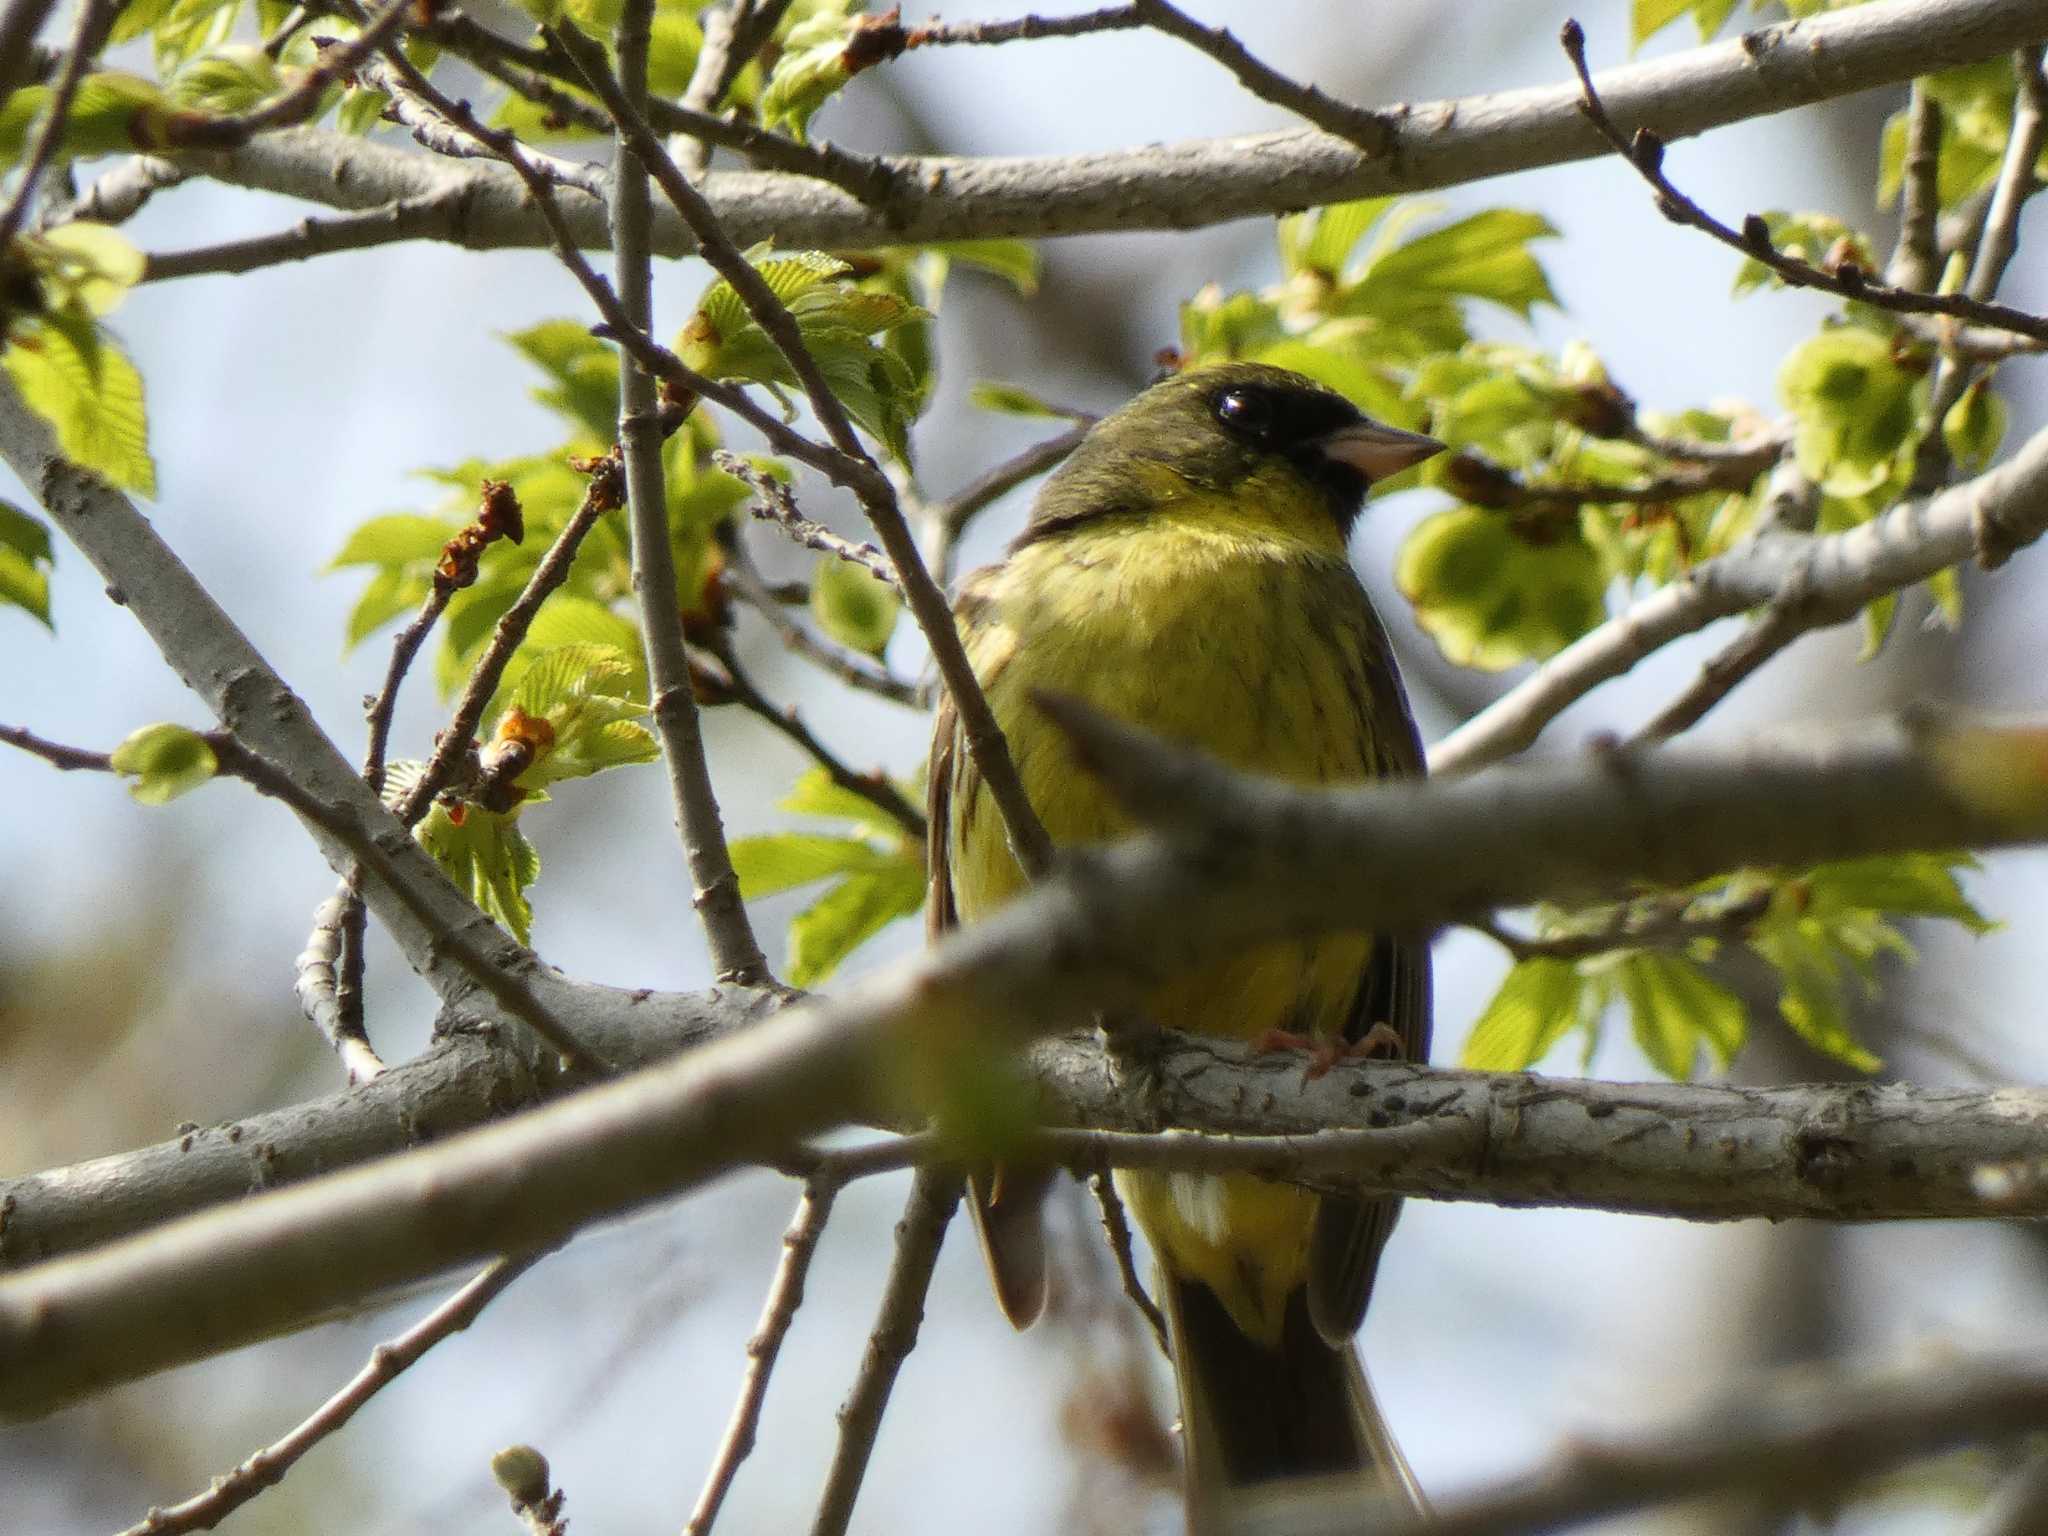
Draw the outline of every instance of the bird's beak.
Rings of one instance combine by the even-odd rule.
[[[1395,428],[1367,418],[1339,429],[1317,440],[1317,445],[1328,458],[1359,471],[1370,482],[1378,482],[1444,451],[1446,445],[1428,436]]]

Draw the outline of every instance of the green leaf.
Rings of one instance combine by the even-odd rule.
[[[162,805],[210,780],[219,771],[215,753],[202,735],[182,726],[162,722],[133,731],[109,756],[112,770],[135,780],[129,791],[142,804]]]
[[[216,46],[184,62],[170,82],[169,93],[172,102],[189,110],[221,115],[245,113],[286,89],[275,60],[262,47],[246,44]]]
[[[494,813],[474,805],[460,805],[454,813],[437,801],[418,825],[414,835],[457,886],[467,890],[478,907],[501,924],[523,945],[531,938],[532,909],[524,894],[539,874],[540,858],[517,825],[515,815]],[[392,767],[393,783],[400,782],[396,763]],[[411,764],[412,773],[416,777],[419,765]]]
[[[459,525],[450,519],[403,513],[376,516],[357,526],[327,565],[330,570],[356,565],[385,566],[432,565],[438,561],[447,542],[459,531]]]
[[[1417,618],[1451,663],[1494,671],[1525,661],[1547,657],[1598,625],[1605,616],[1605,578],[1598,555],[1582,536],[1576,522],[1534,541],[1517,532],[1508,516],[1476,508],[1458,507],[1423,520],[1405,540],[1396,562],[1396,582],[1415,607]]]
[[[523,331],[508,333],[505,338],[547,375],[551,383],[533,388],[533,398],[567,418],[596,444],[609,444],[616,435],[619,410],[618,366],[613,348],[591,335],[586,326],[566,319],[544,321]]]
[[[1855,1039],[1849,1028],[1841,959],[1810,924],[1783,924],[1752,939],[1752,947],[1778,970],[1781,986],[1780,1013],[1796,1034],[1823,1053],[1861,1071],[1875,1072],[1883,1062]]]
[[[1798,422],[1794,453],[1801,469],[1833,497],[1856,497],[1877,488],[1893,475],[1894,458],[1908,441],[1915,422],[1914,377],[1898,364],[1887,339],[1861,327],[1844,325],[1827,328],[1794,350],[1781,366],[1778,388]]]
[[[1649,38],[1694,9],[1699,0],[1631,0],[1631,49],[1638,48]]]
[[[1290,274],[1307,274],[1333,282],[1343,276],[1360,241],[1399,200],[1388,196],[1330,205],[1307,213],[1285,217],[1279,221],[1277,231],[1283,269]]]
[[[778,802],[779,808],[789,813],[852,822],[864,827],[871,826],[893,832],[894,826],[869,800],[836,784],[824,768],[813,768],[800,775],[789,794]],[[906,797],[916,801],[923,792],[914,785],[902,785]]]
[[[8,502],[0,501],[0,602],[20,607],[51,628],[48,570],[54,563],[54,552],[48,526]]]
[[[48,310],[74,310],[95,318],[114,311],[145,272],[145,257],[124,235],[107,225],[76,220],[39,235],[19,237],[19,247],[39,280]]]
[[[82,158],[162,147],[171,108],[161,87],[140,76],[120,71],[102,71],[87,76],[78,86],[58,149],[59,158]],[[52,88],[38,85],[18,89],[0,108],[0,164],[13,164],[23,156],[52,97]]]
[[[831,887],[820,899],[792,920],[789,931],[789,979],[794,986],[809,988],[823,981],[858,947],[896,919],[920,911],[927,889],[922,859],[905,854],[878,870],[853,874]]]
[[[418,608],[425,598],[430,584],[427,578],[411,575],[399,568],[389,567],[377,571],[363,590],[350,614],[346,630],[345,649],[352,650],[371,634],[398,616]]]
[[[1872,600],[1863,610],[1864,638],[1858,657],[1859,661],[1869,661],[1880,653],[1895,621],[1897,608],[1897,592],[1887,592]]]
[[[658,744],[639,722],[649,707],[627,691],[640,672],[635,659],[609,645],[576,644],[538,652],[519,675],[508,709],[546,722],[551,740],[518,779],[519,786],[530,791],[561,780],[586,776],[609,767],[654,760],[659,754]]]
[[[1977,869],[1976,860],[1963,853],[1911,853],[1837,862],[1816,867],[1803,877],[1808,912],[1825,916],[1844,909],[1861,909],[1899,916],[1953,920],[1979,936],[1998,927],[1964,896],[1956,871]]]
[[[28,406],[51,423],[65,457],[123,487],[149,496],[155,493],[155,468],[149,453],[142,379],[130,361],[99,329],[83,319],[54,314],[18,329],[6,349],[4,364]]]
[[[935,295],[943,286],[949,266],[956,264],[993,276],[1008,284],[1018,295],[1028,298],[1037,294],[1042,262],[1036,247],[1027,241],[1010,239],[979,239],[937,242],[914,248],[925,263],[927,302],[935,305]]]
[[[1460,1065],[1476,1070],[1515,1071],[1526,1069],[1542,1058],[1564,1034],[1581,1022],[1582,981],[1572,961],[1538,956],[1515,964],[1476,1022],[1461,1052]]]
[[[1531,240],[1556,236],[1557,230],[1542,216],[1517,210],[1495,209],[1476,214],[1419,237],[1376,257],[1356,290],[1361,306],[1370,309],[1379,301],[1394,299],[1390,312],[1413,303],[1414,296],[1434,294],[1484,299],[1513,311],[1526,320],[1536,303],[1557,303],[1543,268],[1526,247]]]
[[[879,656],[885,651],[896,628],[902,605],[896,590],[864,568],[828,555],[814,567],[810,598],[813,613],[829,637],[864,654]]]
[[[968,392],[969,403],[979,409],[1001,414],[1042,419],[1071,419],[1071,413],[1053,405],[1035,393],[1019,385],[996,381],[981,381],[972,386]]]
[[[1284,333],[1279,306],[1272,301],[1244,291],[1226,295],[1220,287],[1210,283],[1180,307],[1181,350],[1189,367],[1212,362],[1242,359],[1283,339]]]
[[[1697,964],[1679,955],[1654,951],[1633,951],[1622,958],[1611,973],[1630,1012],[1634,1036],[1654,1067],[1669,1077],[1682,1080],[1691,1076],[1699,1047],[1704,1044],[1725,1068],[1747,1036],[1747,1013],[1739,997],[1706,975]]]
[[[728,850],[745,899],[759,899],[837,875],[876,872],[898,861],[901,855],[856,837],[840,837],[809,833],[781,833],[735,839]]]
[[[1946,444],[1954,461],[1965,470],[1974,471],[1988,464],[2002,443],[2007,427],[2007,410],[1987,375],[1973,381],[1943,418],[1942,427]]]
[[[848,48],[862,19],[858,14],[861,0],[820,0],[809,14],[792,26],[782,41],[782,52],[761,94],[757,109],[763,127],[783,129],[802,142],[806,138],[809,122],[818,110],[852,78],[855,71],[849,64]]]

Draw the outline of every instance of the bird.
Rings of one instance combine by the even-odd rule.
[[[1245,771],[1311,785],[1422,775],[1426,759],[1386,632],[1348,557],[1348,539],[1371,487],[1443,450],[1435,439],[1370,419],[1343,395],[1290,370],[1232,361],[1171,373],[1098,422],[1045,484],[1005,558],[962,581],[953,609],[965,648],[1035,811],[1056,846],[1109,842],[1135,829],[1037,702],[1057,692]],[[1399,1201],[1309,1191],[1246,1174],[1203,1175],[1124,1170],[1115,1185],[1154,1254],[1179,1393],[1190,1512],[1286,1478],[1346,1476],[1426,1508],[1375,1401],[1354,1345]],[[1162,1028],[1253,1042],[1305,1038],[1336,1048],[1427,1059],[1431,1018],[1430,951],[1420,936],[1342,933],[1248,946],[1155,989],[1143,1015]],[[931,934],[976,921],[1020,894],[1027,883],[949,703],[940,704],[927,771]],[[1045,1306],[1048,1270],[1040,1208],[1049,1174],[1004,1168],[975,1175],[969,1202],[1002,1309],[1019,1328]]]

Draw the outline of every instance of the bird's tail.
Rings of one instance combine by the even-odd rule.
[[[1226,1512],[1257,1486],[1298,1479],[1317,1479],[1321,1493],[1354,1481],[1361,1499],[1392,1497],[1422,1511],[1428,1504],[1380,1412],[1354,1347],[1325,1343],[1309,1319],[1305,1291],[1291,1298],[1278,1347],[1270,1348],[1242,1334],[1210,1289],[1200,1282],[1168,1279],[1162,1284],[1179,1387],[1191,1533],[1222,1528]]]

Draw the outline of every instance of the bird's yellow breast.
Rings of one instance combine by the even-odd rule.
[[[962,604],[963,636],[1031,800],[1056,844],[1104,841],[1126,833],[1130,824],[1031,701],[1034,690],[1053,689],[1250,771],[1308,783],[1368,779],[1377,769],[1370,670],[1387,666],[1377,625],[1328,515],[1250,498],[1187,495],[1142,516],[1105,518],[1023,546],[973,585]],[[1207,1281],[1252,1336],[1276,1330],[1287,1294],[1303,1281],[1314,1197],[1252,1178],[1196,1179],[1153,1177],[1122,1181],[1136,1217],[1170,1269]],[[1347,1021],[1371,950],[1367,936],[1342,935],[1252,947],[1164,986],[1149,1000],[1148,1016],[1164,1028],[1252,1040],[1274,1029],[1332,1037]],[[948,831],[954,898],[960,919],[973,922],[1023,887],[996,813],[960,752]]]

